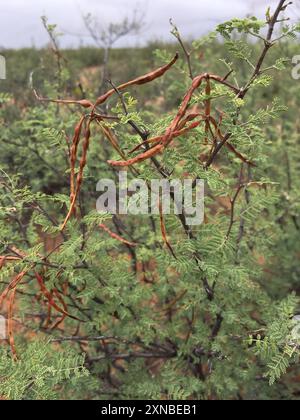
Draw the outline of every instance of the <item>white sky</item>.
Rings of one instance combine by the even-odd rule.
[[[61,31],[66,33],[61,42],[62,47],[77,47],[80,43],[93,44],[90,38],[86,37],[86,31],[82,22],[82,15],[90,12],[96,16],[100,22],[104,25],[110,22],[118,22],[126,15],[130,16],[138,4],[143,11],[144,9],[147,23],[141,35],[128,37],[122,41],[122,45],[140,45],[151,39],[170,39],[169,19],[171,16],[185,37],[197,37],[213,29],[216,24],[234,17],[243,17],[249,13],[262,17],[269,5],[276,6],[279,0],[0,0],[0,47],[9,48],[25,47],[34,45],[38,47],[47,44],[47,36],[41,24],[40,18],[43,14],[49,17],[49,23],[56,23]],[[300,7],[298,14],[294,5],[290,12],[293,17],[300,16]],[[83,36],[75,36],[70,34],[80,34]],[[293,0],[300,5],[300,0]]]

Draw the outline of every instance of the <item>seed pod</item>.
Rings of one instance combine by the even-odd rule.
[[[245,157],[239,152],[236,149],[231,143],[227,141],[225,144],[226,149],[227,148],[236,155],[239,159],[245,163],[249,164],[251,166],[256,166],[255,163],[254,163],[247,158]],[[225,138],[221,131],[221,130],[214,118],[210,117],[209,122],[212,123],[216,131],[216,139],[218,136],[220,140],[223,141],[224,141]]]
[[[156,143],[163,142],[165,135],[164,135],[149,139],[141,143],[128,153],[131,154],[135,152],[143,146],[147,144],[151,144]],[[190,126],[174,132],[172,136],[172,138],[176,138],[187,133],[193,129],[199,126],[203,121],[203,120],[192,123]]]
[[[56,296],[60,303],[61,303],[64,310],[67,314],[68,309],[67,305],[61,295],[56,288],[52,290],[54,291],[53,292]],[[51,328],[51,330],[55,330],[66,318],[67,317],[66,314],[62,314],[62,316]]]
[[[160,224],[162,236],[164,242],[171,253],[176,260],[177,258],[171,245],[167,237],[167,233],[163,215],[163,211],[161,199],[159,197],[159,204],[158,202],[159,207],[160,219]]]
[[[37,92],[35,91],[34,91],[36,98],[41,102],[55,103],[59,104],[72,105],[79,105],[85,108],[91,108],[93,107],[93,103],[90,101],[84,99],[82,100],[77,100],[69,99],[71,100],[55,99],[44,98],[40,96],[39,96]]]
[[[108,233],[111,238],[115,239],[120,242],[124,244],[132,247],[136,247],[137,245],[138,244],[134,243],[128,241],[116,234],[111,231],[107,226],[103,224],[99,224],[99,228]]]
[[[148,159],[156,155],[161,152],[164,148],[164,144],[159,144],[151,149],[127,161],[108,161],[108,164],[115,166],[123,167],[130,166]]]
[[[209,134],[210,128],[209,120],[211,115],[211,99],[209,98],[211,94],[211,87],[210,80],[208,77],[206,83],[206,88],[205,93],[208,98],[206,99],[205,104],[205,142],[208,143]]]
[[[75,192],[75,168],[77,157],[78,146],[80,142],[80,140],[82,129],[83,124],[85,120],[85,116],[82,116],[78,124],[75,129],[74,136],[72,142],[71,152],[70,157],[70,202],[72,203],[74,198]]]
[[[57,311],[62,314],[70,318],[75,320],[80,321],[80,319],[69,314],[66,310],[59,307],[54,300],[53,297],[52,293],[48,291],[44,283],[44,281],[41,275],[36,272],[35,275],[36,278],[40,286],[41,290],[41,291],[45,297],[48,301],[51,306],[52,307]]]
[[[91,134],[90,128],[91,122],[93,120],[90,119],[87,124],[87,127],[85,133],[85,139],[83,144],[81,162],[80,160],[80,165],[79,172],[77,176],[76,186],[75,191],[72,198],[73,198],[71,203],[69,211],[63,224],[61,228],[62,232],[65,228],[71,216],[72,215],[76,204],[77,198],[80,192],[83,181],[83,174],[87,161],[87,155],[89,147],[90,140]]]
[[[27,273],[27,271],[23,271],[15,277],[14,278],[6,288],[3,292],[0,297],[0,307],[2,306],[3,302],[7,297],[11,291],[15,289],[22,280]]]
[[[101,125],[101,128],[104,134],[109,141],[113,147],[119,154],[123,159],[126,159],[126,156],[121,149],[118,143],[118,141],[116,137],[110,128],[103,125]]]
[[[7,327],[7,331],[9,343],[13,357],[15,361],[19,359],[18,358],[15,343],[13,329],[13,321],[14,305],[16,293],[16,288],[14,288],[11,293],[10,296],[8,306],[8,314]]]
[[[145,75],[128,82],[117,87],[117,89],[112,89],[105,94],[99,97],[95,103],[95,107],[96,107],[102,104],[117,91],[121,91],[127,88],[128,87],[136,85],[141,85],[152,82],[154,80],[164,75],[175,63],[178,59],[179,57],[178,52],[171,61],[171,62],[164,66],[163,66],[156,70]]]

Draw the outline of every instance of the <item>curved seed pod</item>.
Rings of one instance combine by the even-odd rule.
[[[62,232],[65,228],[74,210],[76,203],[77,198],[81,188],[83,180],[83,174],[87,161],[87,155],[89,147],[91,134],[90,128],[91,122],[91,118],[88,122],[85,134],[85,139],[83,144],[82,157],[80,163],[79,172],[77,176],[76,186],[72,201],[70,207],[69,211],[63,224],[61,228]]]
[[[171,253],[176,260],[177,258],[171,245],[167,237],[167,233],[165,224],[164,220],[162,204],[160,197],[159,200],[159,204],[158,202],[159,207],[160,219],[160,224],[162,236],[164,242]]]
[[[206,99],[205,104],[205,115],[206,119],[205,124],[205,142],[208,143],[209,134],[210,128],[209,121],[211,114],[211,99],[209,98],[211,94],[211,85],[210,80],[211,79],[207,78],[206,85],[205,93],[208,98]]]
[[[108,161],[108,165],[109,164],[113,166],[125,167],[130,166],[148,159],[156,155],[161,152],[164,148],[164,144],[159,144],[151,149],[127,161]]]
[[[124,244],[132,247],[136,247],[137,245],[138,244],[134,243],[128,241],[116,234],[111,231],[106,225],[102,224],[100,224],[99,227],[101,229],[107,233],[108,233],[111,238],[115,239],[120,242]]]
[[[193,129],[199,126],[203,121],[203,119],[200,121],[198,121],[193,123],[189,126],[173,133],[172,137],[175,138],[179,137],[187,133]],[[128,153],[131,154],[135,152],[143,146],[147,144],[151,144],[156,143],[163,142],[165,135],[164,135],[149,139],[145,141],[146,142],[141,143]]]
[[[44,283],[44,281],[41,275],[36,272],[35,275],[38,282],[40,286],[42,292],[45,297],[48,301],[51,306],[57,311],[62,314],[72,319],[79,321],[82,321],[79,319],[71,315],[66,311],[58,306],[54,300],[51,292],[49,292]]]
[[[65,312],[67,313],[68,309],[67,305],[61,295],[56,288],[53,290],[53,294],[54,293],[61,304]],[[55,330],[66,318],[67,317],[66,314],[62,314],[62,316],[51,328],[51,330]]]
[[[14,305],[16,293],[16,288],[14,288],[11,293],[9,300],[8,307],[7,331],[9,343],[14,360],[18,360],[18,358],[15,343],[13,329],[13,321]]]
[[[5,256],[0,256],[0,270],[2,269],[7,262],[13,262],[22,260],[22,258],[21,257]]]
[[[201,85],[203,80],[208,77],[208,74],[205,74],[198,76],[193,80],[192,85],[186,94],[180,107],[176,116],[173,121],[169,127],[166,131],[163,142],[166,147],[172,140],[172,133],[177,130],[179,125],[181,121],[185,116],[189,105],[193,95],[196,89],[198,89]]]
[[[69,99],[71,100],[56,99],[52,99],[40,97],[36,91],[34,91],[36,98],[41,102],[55,103],[59,104],[72,105],[79,105],[87,109],[87,108],[91,108],[93,107],[93,103],[92,102],[85,99],[81,100],[77,100]]]
[[[121,149],[118,143],[118,141],[116,137],[110,128],[105,126],[102,124],[101,123],[101,128],[103,132],[103,133],[112,145],[113,147],[119,154],[123,159],[126,159],[126,156]]]
[[[7,297],[10,291],[14,290],[22,280],[27,273],[29,271],[23,271],[14,278],[1,295],[0,298],[0,307],[2,306],[3,302]]]
[[[48,301],[47,305],[48,309],[47,310],[47,320],[46,318],[45,328],[48,329],[50,325],[51,321],[52,311],[52,307],[50,303]],[[43,296],[42,292],[41,295]]]
[[[208,77],[207,73],[202,75],[198,76],[194,79],[190,88],[186,94],[181,105],[177,114],[170,127],[172,131],[177,128],[180,122],[185,116],[190,102],[194,93],[201,85],[203,80]]]
[[[172,132],[178,129],[178,127],[182,119],[184,118],[191,100],[194,93],[201,85],[203,80],[207,79],[207,93],[210,89],[210,82],[209,84],[210,79],[225,85],[231,89],[236,93],[239,93],[239,89],[238,89],[219,76],[213,75],[205,73],[198,76],[193,79],[192,84],[185,96],[177,114],[171,125],[166,132],[164,143],[168,145],[172,140]],[[207,105],[207,112],[209,111],[208,104]]]
[[[178,129],[180,129],[180,130],[184,128],[188,122],[192,121],[198,117],[203,116],[203,114],[199,113],[192,113],[188,115],[180,122],[179,126],[178,124]]]
[[[249,164],[251,166],[256,166],[255,163],[254,163],[247,158],[245,157],[239,152],[236,149],[232,144],[227,141],[225,144],[225,147],[229,149],[232,152],[241,160],[245,163]],[[214,118],[210,117],[209,122],[212,123],[216,131],[216,136],[220,138],[221,141],[224,141],[225,137],[222,133],[219,126],[215,120]]]
[[[246,163],[251,166],[256,167],[257,165],[246,157],[244,156],[239,152],[236,149],[230,142],[226,142],[225,145],[225,147],[235,154],[239,159],[245,163]]]
[[[171,62],[164,66],[163,66],[156,70],[145,75],[128,82],[117,87],[117,91],[121,91],[127,88],[128,87],[135,85],[141,85],[152,82],[154,80],[164,75],[175,63],[178,59],[179,58],[179,54],[177,53],[171,61]],[[110,97],[115,93],[116,93],[116,89],[112,89],[103,95],[98,98],[95,104],[95,108],[96,107],[102,104]]]
[[[70,202],[72,203],[75,193],[75,168],[77,157],[78,146],[80,142],[80,138],[84,121],[85,121],[85,116],[82,116],[78,124],[75,129],[74,136],[72,142],[70,158],[70,167],[71,171],[70,172]]]

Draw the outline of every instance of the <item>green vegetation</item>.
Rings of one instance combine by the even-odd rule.
[[[297,37],[299,26],[280,21],[286,2],[280,0],[277,12],[267,12],[266,21],[234,19],[218,27],[215,33],[190,45],[183,40],[177,27],[173,23],[172,30],[180,44],[164,45],[154,44],[142,49],[112,49],[107,70],[112,83],[107,82],[105,91],[169,63],[177,49],[180,57],[163,75],[144,85],[136,85],[116,93],[96,108],[104,118],[93,118],[92,107],[52,102],[67,99],[96,101],[103,68],[103,51],[95,48],[64,51],[58,49],[6,51],[8,80],[0,82],[1,157],[0,163],[0,285],[2,312],[8,319],[8,339],[0,344],[0,395],[5,399],[94,399],[299,400],[299,324],[295,317],[299,308],[300,204],[299,182],[300,82],[293,79],[291,59],[299,52]],[[205,221],[201,226],[188,227],[183,217],[172,215],[131,216],[100,214],[95,211],[97,182],[104,178],[117,180],[118,162],[135,158],[134,165],[127,165],[128,177],[142,180],[204,178],[206,188]],[[141,141],[163,136],[161,152],[137,159],[147,149],[129,154]],[[70,174],[78,175],[76,211],[61,230],[70,206]],[[196,114],[176,126],[174,119],[188,91],[191,97],[183,118]],[[85,116],[74,163],[74,131],[81,116]],[[192,79],[203,74],[196,90],[191,91]],[[171,143],[164,135],[171,126]],[[55,26],[47,29],[56,40]],[[190,128],[176,138],[173,132]],[[192,130],[190,122],[200,122]]]

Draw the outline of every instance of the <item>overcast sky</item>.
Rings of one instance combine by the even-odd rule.
[[[185,37],[197,37],[213,29],[216,24],[233,17],[243,17],[249,13],[263,17],[268,5],[277,5],[279,0],[135,0],[0,0],[1,4],[0,15],[0,26],[1,30],[0,47],[9,48],[14,48],[32,46],[41,47],[47,43],[47,36],[41,24],[40,16],[46,15],[51,23],[56,23],[65,36],[61,40],[61,46],[66,47],[75,47],[82,43],[92,45],[92,41],[88,36],[82,21],[82,15],[91,12],[104,25],[110,22],[118,22],[125,16],[130,16],[138,4],[145,13],[147,23],[141,35],[132,36],[123,40],[121,45],[140,45],[151,39],[170,39],[168,20],[171,16]],[[295,10],[291,10],[292,16],[296,15]],[[300,0],[294,0],[299,4]]]

